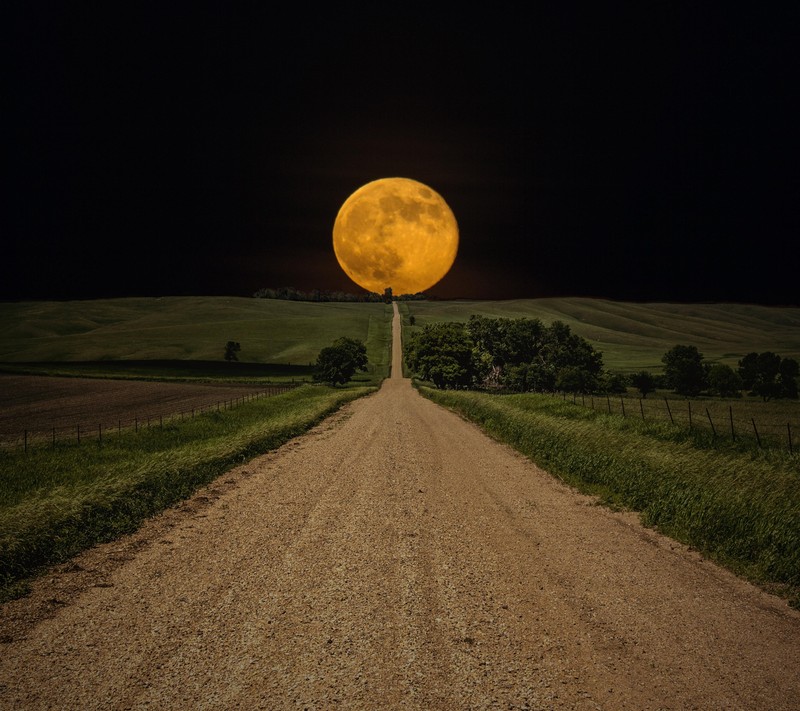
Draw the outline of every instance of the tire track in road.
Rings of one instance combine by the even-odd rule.
[[[27,628],[12,624],[36,600],[46,599],[62,572],[40,581],[32,598],[4,605],[0,619],[0,708],[163,709],[207,708],[290,709],[796,709],[800,691],[800,614],[685,547],[640,526],[635,516],[599,507],[460,418],[421,397],[401,374],[399,359],[399,317],[395,314],[392,375],[377,393],[350,404],[304,436],[233,471],[183,507],[150,521],[136,537],[127,560],[103,567],[124,541],[86,552],[75,564],[105,570],[101,587],[88,587]]]

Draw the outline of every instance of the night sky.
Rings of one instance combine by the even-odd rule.
[[[3,191],[0,299],[85,298],[116,296],[249,295],[262,286],[364,292],[338,268],[330,237],[338,208],[357,187],[376,178],[398,176],[423,181],[444,196],[458,220],[462,242],[452,271],[427,293],[438,298],[501,298],[587,296],[639,301],[701,301],[799,305],[800,209],[797,12],[728,3],[645,2],[620,10],[612,4],[537,3],[524,17],[490,4],[454,14],[406,4],[370,4],[365,10],[318,13],[308,4],[289,5],[283,18],[264,3],[21,3],[3,13]]]

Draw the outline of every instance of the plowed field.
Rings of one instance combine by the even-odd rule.
[[[104,429],[133,426],[136,419],[144,427],[149,420],[157,421],[159,417],[190,415],[193,409],[216,407],[220,403],[264,392],[277,392],[278,388],[267,388],[262,385],[245,385],[191,384],[81,378],[60,378],[40,376],[0,375],[0,444],[20,443],[26,429],[30,439],[52,437],[54,427],[58,439],[75,438],[78,426],[87,437],[96,434],[100,424]]]

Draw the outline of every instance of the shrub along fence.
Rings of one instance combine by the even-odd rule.
[[[710,433],[714,441],[718,438],[733,441],[749,441],[759,448],[772,447],[786,448],[792,454],[800,447],[798,439],[798,425],[788,421],[784,423],[768,422],[762,419],[758,423],[752,409],[743,405],[738,409],[732,404],[713,402],[693,401],[689,399],[649,398],[634,398],[622,395],[591,395],[561,392],[554,395],[563,400],[598,411],[629,417],[664,421],[691,430],[704,430]]]
[[[295,385],[272,386],[250,394],[201,404],[195,407],[177,410],[167,407],[155,407],[146,412],[131,414],[127,412],[125,417],[118,417],[114,422],[99,422],[95,425],[86,425],[92,419],[90,415],[79,417],[80,421],[67,424],[54,424],[48,428],[26,429],[14,438],[0,441],[0,449],[22,449],[27,452],[32,446],[56,446],[70,444],[83,444],[91,442],[101,446],[104,439],[130,431],[138,432],[150,428],[163,428],[178,421],[191,419],[204,413],[228,410],[251,401],[281,394],[296,387]]]

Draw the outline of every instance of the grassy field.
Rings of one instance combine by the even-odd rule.
[[[0,366],[9,371],[59,374],[188,379],[215,379],[235,377],[281,382],[306,377],[320,350],[342,335],[359,339],[367,345],[370,372],[358,375],[361,382],[376,383],[388,374],[392,307],[381,303],[312,303],[233,297],[167,297],[163,298],[132,298],[85,301],[0,303]],[[224,346],[229,339],[242,344],[237,368],[227,368],[223,358]]]
[[[764,402],[758,397],[724,398],[700,396],[689,399],[678,396],[669,391],[656,391],[643,400],[635,389],[629,388],[626,395],[588,395],[562,394],[555,396],[571,403],[604,412],[631,418],[674,424],[684,428],[693,428],[716,434],[720,442],[734,441],[751,448],[759,446],[789,449],[789,436],[791,432],[793,449],[800,452],[800,401],[783,399]]]
[[[423,395],[475,422],[496,439],[508,443],[552,473],[609,504],[622,506],[640,512],[644,523],[697,548],[715,560],[789,598],[795,606],[800,604],[800,454],[790,455],[784,450],[743,450],[733,443],[726,446],[703,429],[689,432],[682,427],[579,407],[551,396],[530,394],[503,396],[461,391],[442,391],[421,387]]]
[[[319,350],[341,335],[365,341],[371,366],[369,382],[376,382],[388,372],[391,306],[366,303],[317,303],[232,297],[165,297],[62,302],[0,303],[0,367],[17,371],[190,379],[230,378],[234,370],[221,368],[224,345],[230,339],[241,343],[240,360],[255,370],[243,376],[279,382],[305,377]],[[800,359],[800,309],[731,304],[639,304],[584,298],[557,298],[497,301],[424,301],[399,303],[406,327],[412,313],[418,327],[437,320],[467,320],[471,314],[504,317],[536,317],[547,323],[560,319],[604,353],[605,366],[614,371],[661,370],[661,355],[677,343],[696,345],[708,359],[733,365],[747,352],[771,350],[783,356]]]
[[[707,359],[736,367],[738,360],[749,352],[771,351],[800,360],[800,308],[726,304],[638,304],[586,298],[546,298],[541,299],[494,301],[437,301],[403,302],[400,307],[406,329],[410,328],[409,315],[415,315],[415,328],[432,322],[446,320],[465,321],[473,314],[495,317],[518,318],[538,318],[547,324],[559,319],[603,353],[605,368],[620,372],[633,372],[643,369],[656,373],[662,370],[661,356],[678,343],[697,346]]]
[[[144,519],[182,499],[235,465],[277,446],[303,432],[344,403],[373,391],[372,387],[335,388],[306,385],[273,397],[255,400],[226,411],[212,411],[192,419],[171,422],[160,428],[115,434],[104,439],[102,444],[61,444],[56,447],[38,447],[28,452],[0,452],[0,601],[24,593],[26,586],[25,579],[46,565],[62,561],[84,548],[134,530]]]

